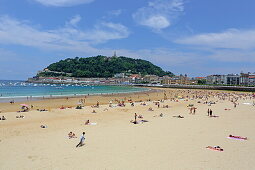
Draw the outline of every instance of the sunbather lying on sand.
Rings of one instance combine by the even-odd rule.
[[[220,116],[215,115],[211,115],[208,117],[213,117],[216,118]]]
[[[98,123],[93,123],[89,121],[91,120],[87,120],[85,123],[85,125],[96,125]]]
[[[163,117],[164,116],[163,113],[158,114],[160,115],[155,115],[152,117]]]
[[[147,110],[150,111],[154,111],[151,107]]]
[[[143,118],[143,116],[141,115],[139,115],[138,118]]]
[[[145,106],[147,105],[144,101],[144,103],[139,104]]]
[[[78,106],[80,105],[76,106],[76,109],[82,109],[82,106]]]
[[[75,133],[71,132],[68,134],[69,139],[73,138],[77,138],[75,135]]]
[[[208,146],[205,148],[218,151],[223,151],[223,150],[220,146],[216,146],[212,147],[213,146]]]
[[[179,115],[178,116],[174,116],[172,117],[181,118],[185,118],[183,116]]]
[[[144,123],[145,122],[150,122],[147,120],[141,120],[137,121],[131,120],[130,122],[134,124]]]
[[[3,115],[1,119],[0,117],[0,120],[6,120],[6,119]]]
[[[47,128],[47,126],[46,125],[42,125],[39,127],[43,128]]]
[[[227,108],[226,108],[223,110],[232,110]]]
[[[44,111],[49,111],[45,109],[37,109],[37,111],[43,112]]]
[[[229,135],[230,138],[234,138],[239,139],[247,140],[247,137],[243,137],[239,136]]]

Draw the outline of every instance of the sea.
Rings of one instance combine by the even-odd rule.
[[[147,89],[129,86],[122,86],[90,85],[68,84],[46,84],[28,83],[24,81],[14,80],[0,80],[0,102],[8,102],[14,100],[14,101],[33,100],[39,100],[43,98],[47,98],[68,97],[72,97],[82,95],[92,95],[103,94],[122,93],[139,92],[149,90]]]

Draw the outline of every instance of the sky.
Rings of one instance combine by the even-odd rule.
[[[190,77],[205,76],[213,74],[237,74],[241,72],[255,72],[255,0],[249,0],[141,0],[137,1],[133,0],[126,1],[114,0],[0,0],[0,79],[9,80],[25,80],[29,77],[35,76],[38,71],[43,69],[49,65],[62,59],[78,57],[88,57],[100,55],[112,56],[116,50],[118,56],[122,56],[145,59],[161,67],[166,71],[170,71],[177,75],[186,74]]]

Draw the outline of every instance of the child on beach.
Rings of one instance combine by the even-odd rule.
[[[78,147],[80,147],[84,145],[85,137],[85,132],[83,132],[81,137],[80,138],[80,142],[76,145],[76,149]]]

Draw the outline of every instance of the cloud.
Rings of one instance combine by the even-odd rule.
[[[191,49],[197,53],[204,56],[204,58],[211,60],[215,62],[228,62],[228,64],[249,62],[254,63],[255,61],[255,30],[253,29],[246,30],[234,29],[229,29],[222,32],[214,33],[207,33],[199,34],[182,38],[175,40],[175,43],[182,44]]]
[[[170,23],[166,17],[162,16],[153,16],[144,21],[143,25],[150,27],[154,27],[153,28],[158,30],[170,26]]]
[[[212,52],[212,54],[208,55],[208,58],[216,60],[216,61],[233,63],[250,62],[255,62],[255,51],[253,50],[245,50],[237,49],[239,50],[229,49],[218,49],[216,50],[211,50]]]
[[[208,33],[200,34],[192,36],[179,39],[175,40],[176,43],[183,44],[199,46],[214,48],[225,48],[246,49],[251,49],[255,48],[255,30],[244,30],[232,29],[228,29],[228,30],[218,33]]]
[[[119,39],[125,38],[129,36],[128,28],[123,25],[118,23],[104,22],[100,23],[96,25],[92,29],[88,30],[81,30],[77,28],[76,29],[77,23],[81,20],[81,16],[76,16],[66,23],[69,23],[62,28],[51,30],[43,30],[37,27],[26,21],[20,21],[16,19],[11,18],[7,16],[0,16],[0,44],[14,45],[19,45],[33,47],[43,49],[52,50],[87,51],[94,51],[98,50],[91,45],[106,42],[110,40]]]
[[[77,5],[90,3],[94,1],[95,0],[35,0],[35,1],[40,3],[46,6],[64,7],[74,6]]]
[[[148,3],[146,7],[139,8],[133,15],[133,19],[139,24],[153,29],[158,31],[159,30],[164,29],[170,26],[171,26],[172,21],[177,18],[180,14],[184,12],[184,1],[182,0],[153,0]]]
[[[70,21],[68,21],[66,25],[69,26],[77,26],[77,25],[80,21],[81,20],[81,16],[79,15],[74,16],[73,19],[72,17]]]

